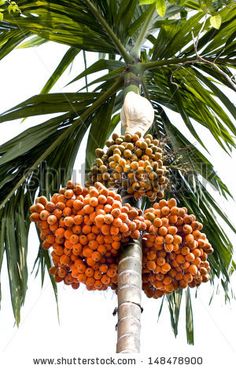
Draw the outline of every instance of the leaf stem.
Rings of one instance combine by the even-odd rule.
[[[227,63],[231,65],[232,66],[236,65],[236,61],[234,60],[223,58],[216,58],[218,59],[212,58],[206,58],[196,57],[196,56],[192,58],[176,58],[165,60],[152,61],[150,62],[145,63],[141,63],[140,62],[141,66],[140,68],[144,71],[148,70],[152,70],[162,66],[181,64],[185,65],[186,64],[195,64],[199,63],[202,64],[207,63],[211,63],[215,65],[220,64],[226,65]]]
[[[109,36],[115,47],[116,47],[120,54],[124,59],[126,63],[133,63],[134,61],[133,57],[129,54],[117,36],[109,25],[106,21],[104,17],[100,14],[97,7],[89,0],[85,0],[86,5],[104,29]]]
[[[83,50],[83,55],[84,65],[84,69],[87,70],[87,65],[86,52],[87,51]],[[86,92],[88,92],[88,77],[86,74],[84,78],[86,79],[85,80]]]

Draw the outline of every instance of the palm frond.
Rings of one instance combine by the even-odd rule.
[[[63,105],[63,100],[66,105],[63,109],[66,113],[50,119],[45,122],[30,128],[0,147],[0,187],[1,191],[0,202],[1,229],[0,248],[1,263],[4,250],[7,257],[13,311],[17,324],[20,319],[20,309],[23,303],[27,286],[27,266],[26,262],[27,252],[27,242],[29,227],[29,208],[37,194],[49,196],[55,192],[71,178],[74,164],[80,144],[89,126],[97,125],[95,112],[105,108],[111,111],[109,102],[115,95],[120,88],[121,83],[119,79],[113,83],[105,86],[105,90],[101,90],[99,95],[90,93],[76,94],[77,98],[81,97],[79,108],[75,110],[73,103],[75,95],[57,94],[47,95],[49,104],[44,112],[54,113],[52,106],[59,102]],[[27,108],[30,107],[32,115],[38,115],[42,113],[40,106],[45,103],[45,95],[38,95],[20,104],[1,116],[2,122],[11,119],[25,118],[29,113]],[[35,267],[41,270],[42,283],[44,279],[45,269],[50,269],[51,263],[47,251],[39,251]],[[57,297],[55,282],[52,280],[55,296]]]
[[[63,1],[49,1],[36,2],[34,1],[26,1],[19,5],[22,12],[22,16],[15,17],[5,14],[5,22],[15,25],[19,31],[17,32],[24,33],[35,34],[45,39],[65,44],[74,47],[89,50],[89,51],[114,52],[115,50],[106,34],[98,23],[88,12],[87,8],[82,1],[77,2]],[[9,37],[13,37],[12,31]]]
[[[5,235],[5,227],[6,219],[4,217],[4,210],[1,209],[0,212],[0,217],[1,221],[0,226],[0,271],[2,268],[2,266],[5,249],[4,243]],[[2,293],[1,282],[1,278],[0,280],[0,306],[1,308]]]
[[[179,291],[174,291],[174,292],[166,296],[168,304],[170,315],[171,323],[173,331],[175,336],[177,336],[178,332],[178,326],[179,320],[180,310],[182,299],[182,290],[177,290]]]
[[[5,22],[1,22],[0,27],[0,60],[7,56],[10,52],[16,48],[17,46],[31,35],[30,31],[24,31],[20,29],[16,26]]]
[[[233,259],[233,247],[232,243],[225,233],[222,224],[226,223],[235,234],[236,228],[220,208],[207,188],[209,188],[208,184],[225,197],[230,196],[230,193],[227,187],[215,172],[211,163],[197,149],[193,144],[188,141],[170,121],[164,110],[155,102],[153,102],[154,108],[156,112],[156,122],[152,132],[165,142],[167,166],[169,164],[170,178],[170,185],[167,196],[174,196],[181,205],[187,207],[204,225],[204,230],[215,251],[209,258],[212,269],[212,280],[216,279],[220,279],[226,294],[228,294],[228,285],[231,273],[235,269]],[[176,162],[171,166],[171,154]],[[180,167],[178,164],[178,155],[180,155]]]
[[[8,202],[6,206],[1,211],[1,254],[6,253],[11,298],[14,315],[16,323],[19,324],[20,320],[20,310],[21,306],[24,302],[27,289],[28,270],[27,263],[27,250],[29,225],[28,210],[28,206],[30,206],[30,200],[29,195],[25,192],[25,188],[21,187],[12,197],[11,202]]]
[[[110,101],[105,104],[98,110],[92,126],[89,132],[89,136],[87,141],[86,154],[86,173],[90,169],[93,162],[95,158],[95,151],[97,147],[103,147],[105,143],[106,139],[107,139],[114,129],[116,124],[118,123],[117,118],[116,120],[112,119],[113,107],[114,107],[115,97],[113,96]],[[103,128],[101,131],[101,122],[103,122]]]
[[[45,94],[49,92],[62,75],[65,71],[72,63],[80,51],[79,49],[71,47],[67,51],[58,65],[44,86],[41,91],[41,94]]]
[[[187,342],[190,344],[194,344],[194,333],[193,314],[192,305],[190,289],[188,288],[187,288],[185,296],[186,298],[186,303],[185,307],[186,311],[186,332]]]
[[[144,83],[151,99],[172,110],[179,113],[190,132],[200,144],[205,145],[197,130],[196,121],[207,128],[221,147],[228,152],[236,145],[233,136],[236,136],[236,128],[230,114],[235,118],[235,108],[227,97],[227,93],[218,86],[223,85],[236,90],[235,80],[230,68],[235,67],[235,54],[227,51],[235,49],[236,4],[232,3],[218,11],[223,21],[219,30],[211,29],[209,17],[200,11],[187,19],[181,18],[157,21],[155,25],[157,32],[156,36],[152,33],[147,37],[153,45],[151,52],[151,62],[144,61],[143,68],[147,71],[144,77]]]
[[[233,259],[234,248],[232,242],[228,237],[224,229],[224,223],[236,234],[236,228],[221,209],[208,189],[210,183],[210,188],[227,198],[231,195],[227,187],[216,173],[213,166],[207,158],[190,142],[183,135],[173,123],[169,119],[166,112],[156,101],[151,101],[155,110],[155,123],[151,129],[151,133],[162,141],[165,152],[165,162],[169,169],[170,181],[170,185],[166,195],[167,198],[175,196],[180,206],[186,206],[189,210],[189,212],[195,214],[197,218],[204,226],[204,230],[210,242],[213,246],[214,250],[213,254],[209,256],[209,260],[211,267],[211,280],[214,290],[214,285],[220,283],[224,291],[226,300],[231,298],[234,294],[230,290],[230,276],[235,270],[235,263]],[[176,336],[178,333],[179,311],[181,302],[181,295],[175,293],[167,296],[172,328]],[[186,335],[188,343],[194,344],[194,335],[193,314],[190,290],[186,290],[186,297],[185,306],[186,312]]]
[[[212,80],[212,77],[207,76],[200,72],[199,68],[194,68],[188,66],[177,68],[168,67],[162,67],[159,71],[151,72],[144,79],[147,90],[151,99],[159,102],[161,105],[179,113],[190,132],[196,140],[204,146],[203,140],[197,132],[197,126],[196,122],[207,128],[221,147],[228,152],[236,145],[233,136],[236,136],[236,129],[230,114],[235,115],[235,108],[230,104],[225,92],[217,87],[221,80]],[[222,103],[225,107],[225,109],[222,108]]]
[[[33,47],[39,46],[43,44],[48,42],[48,40],[37,35],[34,35],[27,37],[26,41],[21,42],[21,43],[18,47],[18,49],[32,48]]]
[[[113,60],[108,60],[101,58],[90,66],[68,83],[68,85],[77,81],[85,77],[91,76],[94,72],[95,73],[107,70],[110,71],[104,76],[106,80],[111,73],[108,73],[113,71],[116,72],[111,75],[116,75],[121,74],[123,70],[124,72],[125,66],[124,62]],[[96,80],[94,80],[89,84],[85,85],[88,87],[103,80],[104,80],[102,76]]]

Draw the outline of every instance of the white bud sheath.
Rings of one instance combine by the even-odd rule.
[[[120,114],[122,127],[124,129],[125,133],[129,133],[133,134],[138,131],[139,131],[143,134],[149,129],[153,122],[154,118],[154,110],[151,104],[148,99],[137,94],[130,90],[127,94],[124,100],[123,106]]]

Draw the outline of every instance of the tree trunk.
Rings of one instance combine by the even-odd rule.
[[[118,308],[117,353],[136,353],[140,352],[140,340],[141,318],[141,303],[142,281],[142,250],[140,240],[134,240],[124,246],[118,266]]]
[[[141,316],[142,310],[141,304],[142,284],[142,244],[141,240],[131,240],[128,244],[124,245],[123,248],[118,265],[118,286],[117,290],[118,300],[118,313],[117,336],[117,344],[116,353],[140,353],[140,347]],[[125,74],[125,82],[124,95],[131,91],[139,95],[140,78],[131,72]],[[129,202],[132,207],[141,208],[141,199],[137,201],[134,197],[123,190],[121,192],[122,202],[125,203]],[[121,133],[124,134],[129,131],[130,126],[125,126],[122,121]],[[137,124],[137,131],[142,127]]]

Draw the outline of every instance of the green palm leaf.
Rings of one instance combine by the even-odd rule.
[[[51,114],[61,112],[70,112],[76,116],[79,112],[80,113],[93,102],[98,94],[92,93],[56,93],[51,95],[43,94],[34,96],[21,103],[0,115],[0,123],[5,122],[11,120],[25,118],[31,116],[41,115],[46,114]]]
[[[39,46],[47,42],[48,41],[39,36],[35,35],[32,36],[27,38],[27,40],[22,42],[21,43],[18,47],[20,49],[29,48]]]
[[[80,109],[76,113],[73,106],[74,94],[61,97],[53,93],[49,98],[52,106],[59,102],[70,100],[66,108],[69,112],[30,128],[0,147],[0,171],[1,177],[0,186],[1,190],[0,203],[2,227],[1,232],[1,256],[6,251],[8,263],[9,277],[14,315],[18,324],[20,319],[20,308],[24,301],[27,283],[27,267],[25,259],[27,255],[27,243],[29,219],[29,207],[33,203],[36,192],[48,196],[59,189],[71,177],[74,163],[80,144],[90,124],[95,124],[93,113],[104,103],[108,106],[107,102],[119,88],[120,84],[119,79],[105,91],[101,91],[96,100],[94,94],[76,94],[77,98],[82,97]],[[34,115],[41,114],[40,104],[44,104],[45,96],[40,95],[20,104],[3,115],[2,121],[26,117],[28,113],[27,106],[35,106]],[[45,268],[49,269],[51,265],[47,251],[39,251],[37,262],[40,268],[43,282]],[[22,245],[23,259],[18,246],[19,239]],[[47,113],[56,111],[49,108]],[[56,295],[55,284],[53,286]],[[26,188],[26,195],[23,195]],[[65,161],[67,165],[65,170]],[[22,208],[24,204],[24,213]]]
[[[20,321],[20,310],[21,306],[24,302],[27,289],[28,270],[27,263],[27,247],[28,241],[27,237],[29,229],[28,206],[30,206],[30,200],[28,195],[24,195],[24,190],[22,187],[13,197],[11,202],[8,203],[2,212],[2,230],[1,248],[5,251],[7,260],[11,298],[14,315],[17,325]]]
[[[210,241],[214,247],[214,253],[210,257],[210,261],[212,265],[213,275],[222,278],[222,281],[227,284],[232,266],[233,246],[220,224],[220,218],[236,233],[235,227],[221,209],[207,189],[207,183],[210,183],[218,191],[226,197],[230,194],[226,186],[215,172],[211,163],[197,150],[195,146],[188,141],[169,120],[165,112],[157,104],[153,104],[157,114],[156,127],[153,132],[158,132],[159,138],[168,137],[167,150],[167,162],[169,166],[172,186],[169,190],[169,196],[175,195],[180,204],[184,204],[192,213],[197,215],[199,219],[205,226],[205,231]],[[182,156],[180,162],[178,162],[178,155]],[[205,178],[205,186],[203,183],[201,178]],[[171,156],[174,158],[173,166]],[[218,214],[217,218],[214,214]]]
[[[81,50],[72,47],[70,48],[69,48],[65,54],[57,67],[53,73],[50,77],[41,91],[42,94],[48,93],[52,88],[61,76],[65,71],[71,64],[80,51]]]
[[[5,247],[4,243],[5,237],[5,229],[6,219],[4,217],[4,212],[1,208],[0,213],[0,217],[1,221],[0,226],[0,271],[2,268],[2,264],[4,255]],[[1,278],[0,280],[0,308],[1,306],[2,293],[1,282]]]
[[[177,336],[178,332],[178,326],[180,311],[181,304],[182,298],[182,290],[178,290],[180,291],[176,291],[169,295],[167,295],[167,299],[169,308],[170,315],[172,328],[175,336]]]
[[[0,28],[0,60],[7,56],[11,51],[15,49],[18,45],[28,37],[30,36],[30,32],[28,31],[23,31],[10,25],[10,26],[3,29]]]
[[[207,235],[214,248],[214,252],[209,258],[212,270],[212,282],[219,279],[224,290],[226,299],[230,299],[233,293],[229,291],[229,286],[230,276],[235,269],[235,263],[233,259],[234,248],[232,243],[226,234],[221,224],[225,222],[231,229],[236,234],[236,228],[220,208],[208,190],[207,182],[209,183],[225,197],[230,196],[230,192],[226,186],[215,172],[212,165],[197,148],[186,139],[181,133],[170,121],[164,110],[155,102],[152,102],[156,112],[156,122],[151,131],[155,135],[166,143],[166,163],[169,167],[171,179],[170,178],[171,187],[169,188],[167,197],[174,196],[182,206],[186,206],[189,210],[189,212],[195,214],[204,225],[204,231]],[[193,317],[190,292],[186,292],[186,333],[188,343],[193,343],[194,339],[193,330]],[[176,335],[178,331],[178,307],[181,300],[176,301],[176,296],[172,294],[168,299],[172,327]],[[203,177],[205,180],[205,186],[202,182]],[[170,158],[173,154],[174,161]]]
[[[112,99],[102,106],[98,111],[92,125],[87,142],[86,153],[86,173],[90,169],[95,158],[95,151],[97,147],[103,147],[106,140],[113,131],[118,121],[114,121],[112,118],[112,114],[115,101],[115,97],[113,95]],[[105,132],[101,129],[101,122],[104,122],[103,125]]]
[[[193,314],[192,305],[191,296],[189,288],[187,288],[186,293],[186,330],[187,342],[190,344],[194,344],[194,335],[193,318]]]

